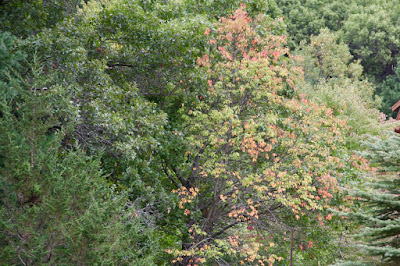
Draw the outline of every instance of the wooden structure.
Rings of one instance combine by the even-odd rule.
[[[392,111],[394,112],[398,109],[400,108],[400,100],[396,102],[391,108]],[[400,111],[397,113],[396,120],[400,120]]]

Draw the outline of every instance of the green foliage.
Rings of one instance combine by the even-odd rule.
[[[204,50],[205,42],[203,35],[204,30],[209,22],[204,15],[195,15],[191,19],[183,16],[169,17],[161,17],[157,13],[144,10],[137,1],[128,1],[118,0],[102,4],[93,2],[83,6],[75,17],[64,21],[57,28],[50,30],[46,30],[37,36],[33,36],[26,41],[23,47],[32,53],[36,51],[43,59],[43,68],[48,69],[59,69],[59,80],[65,80],[68,84],[77,83],[83,97],[91,93],[97,94],[95,87],[104,86],[112,80],[114,85],[126,86],[126,82],[132,87],[136,86],[142,96],[151,101],[158,103],[160,107],[168,113],[173,115],[176,109],[185,101],[190,102],[195,96],[196,83],[199,77],[194,68],[196,59]]]
[[[46,30],[36,36],[32,36],[20,44],[22,48],[31,53],[35,52],[44,59],[40,61],[44,74],[53,73],[58,83],[69,86],[73,104],[78,108],[77,127],[69,138],[71,143],[78,141],[82,147],[93,152],[103,150],[115,157],[125,155],[133,159],[141,154],[152,153],[159,143],[157,137],[163,134],[163,127],[166,123],[166,115],[157,109],[156,105],[147,101],[134,83],[139,76],[139,72],[119,71],[114,69],[114,64],[128,64],[132,62],[114,60],[118,57],[134,58],[135,54],[141,52],[139,47],[145,46],[142,41],[134,36],[130,39],[125,36],[118,36],[122,32],[134,32],[146,23],[138,10],[127,9],[119,17],[108,13],[101,4],[93,3],[90,9],[86,7],[74,18],[63,22],[56,29]],[[117,26],[105,19],[109,17],[118,20],[121,29],[115,28],[117,32],[111,36],[105,28]],[[118,44],[113,41],[102,38],[103,29],[108,38],[118,37],[128,43],[132,41],[132,44]],[[129,18],[133,27],[137,23],[135,28],[126,28]],[[129,14],[136,14],[137,18],[123,16]],[[125,45],[132,48],[121,49]],[[116,2],[115,9],[120,6]],[[147,25],[149,30],[151,25]]]
[[[326,28],[321,30],[320,34],[316,36],[312,36],[309,44],[303,41],[299,49],[302,53],[301,54],[304,58],[304,69],[306,78],[313,82],[318,82],[318,79],[333,79],[348,78],[355,80],[360,78],[363,70],[358,61],[353,61],[353,56],[351,55],[347,45],[342,42],[339,42],[337,34],[333,33]]]
[[[23,37],[27,37],[38,33],[44,28],[53,27],[60,21],[76,12],[78,5],[83,1],[79,0],[46,0],[42,1],[38,0],[27,1],[23,0],[15,0],[7,1],[0,1],[0,30],[12,32],[14,36]]]
[[[174,186],[170,182],[165,172],[166,164],[174,165],[184,159],[181,154],[182,146],[180,137],[174,134],[179,126],[178,121],[170,119],[176,117],[176,106],[195,97],[191,83],[185,81],[199,79],[194,68],[196,56],[204,45],[203,35],[204,29],[203,17],[199,16],[190,20],[182,18],[172,19],[160,26],[159,19],[154,14],[144,11],[135,1],[114,1],[101,5],[95,2],[84,5],[75,17],[64,21],[55,28],[44,30],[36,36],[32,36],[19,44],[31,54],[35,52],[43,58],[40,62],[44,73],[54,75],[57,82],[68,87],[72,103],[77,113],[74,119],[76,123],[73,129],[66,136],[67,147],[80,147],[90,154],[101,156],[101,166],[107,173],[107,180],[117,186],[117,190],[127,192],[138,216],[151,227],[162,226],[165,230],[176,232],[175,225],[181,223],[181,214],[172,213],[165,218],[176,203],[176,197],[170,195]],[[176,237],[159,231],[154,236],[162,236],[169,245],[176,242]]]
[[[399,231],[399,205],[400,207],[399,188],[400,184],[398,176],[399,169],[399,158],[398,153],[400,145],[400,139],[399,135],[392,132],[386,140],[375,138],[365,143],[367,150],[362,154],[367,158],[378,164],[378,171],[384,174],[384,176],[380,175],[376,176],[376,180],[369,184],[369,189],[365,191],[357,190],[353,192],[354,196],[359,197],[361,202],[367,206],[365,210],[353,213],[344,214],[364,223],[365,227],[359,236],[362,237],[363,243],[361,246],[369,255],[381,257],[383,262],[397,265],[400,261],[400,243],[398,239]]]
[[[228,15],[240,7],[240,3],[246,6],[250,15],[255,16],[261,13],[267,14],[273,18],[276,18],[280,16],[281,12],[275,0],[245,0],[241,1],[229,0],[215,0],[211,1],[203,0],[181,0],[171,1],[149,0],[141,0],[140,3],[145,10],[150,10],[157,13],[160,17],[164,18],[168,16],[189,16],[195,14],[201,14],[205,15],[212,20],[216,20],[220,18]]]
[[[397,114],[396,112],[392,112],[391,108],[399,99],[400,101],[400,67],[396,67],[394,70],[394,74],[386,77],[386,79],[381,83],[377,89],[377,93],[382,99],[382,111],[386,114],[391,117],[395,117]]]
[[[286,264],[290,258],[290,230],[294,229],[294,265],[332,264],[342,249],[343,231],[354,229],[347,222],[332,216],[327,208],[345,209],[353,203],[340,192],[342,186],[353,185],[359,181],[361,168],[368,168],[365,160],[349,154],[347,141],[366,132],[375,133],[378,101],[372,98],[373,86],[364,78],[362,65],[369,64],[367,72],[378,79],[389,73],[397,52],[396,7],[383,18],[390,1],[264,0],[214,0],[180,0],[40,1],[0,0],[0,30],[7,30],[19,38],[0,33],[0,251],[0,262],[8,264],[129,264],[138,265],[169,264],[174,258],[183,264],[210,263]],[[386,80],[380,94],[388,99],[397,77],[392,76]],[[358,24],[366,26],[362,35],[355,30]],[[286,39],[298,55],[289,54]]]
[[[5,79],[5,72],[18,67],[18,61],[22,59],[23,59],[24,56],[19,51],[15,52],[13,52],[15,38],[8,32],[1,32],[0,30],[0,61],[2,62],[0,66],[0,79],[3,80]]]
[[[290,0],[278,0],[277,2],[285,18],[288,29],[288,34],[291,41],[289,43],[294,49],[300,42],[304,41],[308,42],[311,36],[320,34],[321,29],[327,28],[332,31],[337,31],[341,29],[344,22],[348,17],[357,7],[356,2],[351,0],[339,1],[315,0],[298,0],[294,1]]]
[[[36,66],[24,80],[9,79],[7,86],[0,86],[1,91],[14,90],[14,98],[1,98],[0,105],[0,178],[0,247],[1,251],[0,262],[8,264],[40,264],[44,263],[57,264],[96,264],[107,263],[150,265],[153,260],[152,255],[157,248],[157,243],[153,241],[150,233],[136,216],[134,208],[125,205],[126,199],[106,184],[99,159],[87,156],[77,146],[69,151],[61,146],[66,140],[66,135],[71,128],[71,121],[76,113],[70,104],[67,90],[51,81],[51,77],[45,75]]]
[[[389,75],[394,75],[394,68],[397,64],[397,58],[400,50],[399,35],[400,33],[398,9],[396,1],[366,1],[362,0],[352,1],[348,0],[344,1],[340,0],[331,1],[325,0],[299,0],[295,1],[279,0],[277,3],[281,9],[286,22],[290,46],[296,51],[300,42],[309,43],[311,37],[320,34],[322,30],[326,28],[334,33],[338,34],[340,40],[347,44],[352,55],[359,61],[363,67],[363,74],[376,83],[377,87],[380,88],[387,86],[380,83]],[[377,94],[383,96],[384,105],[382,111],[387,114],[391,114],[388,108],[389,102],[394,101],[390,92]]]
[[[327,28],[332,31],[340,33],[340,38],[349,46],[350,50],[356,59],[360,59],[366,73],[381,80],[385,76],[393,72],[392,68],[396,61],[396,56],[399,51],[399,45],[398,38],[399,32],[398,16],[396,11],[391,8],[396,4],[392,1],[342,1],[337,0],[333,1],[321,0],[301,0],[293,1],[281,0],[276,2],[281,8],[287,21],[289,37],[293,40],[292,44],[293,48],[302,41],[308,42],[311,36],[319,34],[323,28]]]
[[[8,77],[11,73],[13,69],[17,69],[20,67],[19,62],[21,60],[25,57],[20,51],[15,51],[15,38],[10,33],[6,32],[0,32],[0,62],[2,62],[0,65],[0,86],[3,87],[7,86],[8,81]],[[12,90],[7,91],[0,91],[0,98],[9,99],[16,93]]]
[[[365,72],[380,79],[385,76],[393,72],[393,67],[396,62],[396,56],[400,50],[400,44],[399,40],[400,28],[398,23],[393,16],[392,12],[388,12],[390,9],[390,5],[386,5],[372,4],[360,9],[357,13],[349,16],[342,28],[342,38],[349,46],[352,52],[357,59],[361,59]]]
[[[354,61],[347,45],[339,41],[337,35],[324,28],[318,36],[311,37],[309,44],[303,42],[300,47],[298,54],[304,58],[302,64],[305,74],[305,81],[300,87],[301,92],[306,93],[310,98],[335,110],[335,114],[347,121],[352,131],[360,135],[367,132],[373,132],[378,130],[377,123],[379,116],[377,109],[379,105],[379,99],[374,99],[373,95],[374,91],[374,86],[361,76],[363,69],[359,61]]]

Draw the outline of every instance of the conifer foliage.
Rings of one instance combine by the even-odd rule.
[[[34,65],[22,79],[15,70],[11,76],[12,68],[8,67],[0,87],[0,251],[0,263],[13,265],[59,264],[137,264],[149,265],[151,256],[147,256],[150,245],[148,237],[132,209],[125,205],[125,199],[116,193],[105,181],[99,159],[89,156],[77,146],[71,149],[65,149],[65,136],[74,124],[74,108],[70,103],[66,89],[53,83],[51,77],[43,73],[42,69]]]
[[[398,174],[400,170],[400,159],[399,155],[400,145],[400,135],[396,134],[392,134],[388,139],[384,140],[375,139],[374,141],[367,142],[368,151],[364,153],[364,156],[379,164],[382,172],[386,178],[370,185],[370,191],[359,191],[355,192],[355,196],[360,197],[361,200],[367,204],[367,211],[350,214],[354,217],[363,222],[366,226],[360,235],[365,239],[365,244],[361,246],[371,255],[380,256],[384,262],[388,263],[390,262],[397,266],[400,262],[400,180]]]

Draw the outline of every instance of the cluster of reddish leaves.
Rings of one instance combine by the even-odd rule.
[[[236,257],[243,262],[270,264],[282,259],[274,254],[274,244],[264,236],[265,230],[281,222],[279,211],[289,210],[297,220],[303,215],[313,213],[319,221],[324,216],[318,212],[327,208],[333,195],[339,191],[337,178],[345,165],[334,154],[343,141],[342,132],[346,131],[346,124],[335,116],[330,108],[313,103],[304,96],[297,94],[295,84],[302,76],[302,71],[294,63],[295,59],[285,45],[285,36],[274,36],[269,30],[264,17],[249,18],[243,7],[230,17],[221,19],[216,32],[206,29],[205,36],[216,36],[209,39],[210,53],[198,59],[198,65],[208,74],[208,91],[204,98],[186,117],[186,134],[189,145],[188,158],[192,163],[188,180],[191,188],[182,187],[176,191],[181,199],[179,205],[188,217],[187,227],[191,235],[190,242],[182,249],[169,250],[180,262],[187,263],[191,261],[218,258],[227,255]],[[207,215],[198,216],[206,211]],[[326,220],[333,218],[328,215]]]

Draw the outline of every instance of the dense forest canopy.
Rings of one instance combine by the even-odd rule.
[[[399,263],[399,238],[398,134],[391,131],[397,126],[390,106],[400,100],[398,57],[400,50],[399,6],[396,1],[364,0],[242,0],[87,0],[1,0],[0,5],[0,263],[5,265],[68,264],[169,265],[386,265]]]

